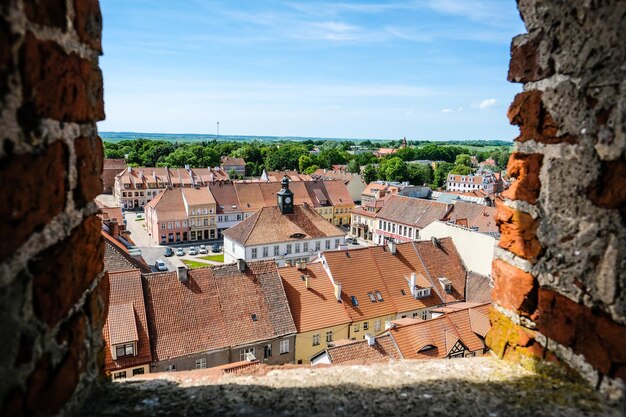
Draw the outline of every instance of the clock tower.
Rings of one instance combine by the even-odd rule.
[[[293,192],[289,188],[289,178],[285,175],[281,182],[282,188],[277,194],[277,203],[280,210],[282,214],[293,214],[294,210],[293,205]]]

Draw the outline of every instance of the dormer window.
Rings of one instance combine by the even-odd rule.
[[[118,345],[114,348],[116,348],[116,357],[119,358],[127,356],[134,356],[134,344],[132,343],[127,343],[129,344]]]
[[[377,301],[381,302],[384,301],[381,293],[379,292],[381,291],[375,291],[375,296],[376,294]]]

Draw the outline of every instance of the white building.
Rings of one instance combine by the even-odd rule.
[[[294,198],[289,186],[289,182],[285,177],[282,182],[282,188],[277,194],[278,206],[263,207],[252,215],[238,224],[223,232],[224,238],[224,263],[232,263],[239,259],[247,261],[274,259],[279,266],[283,266],[288,262],[294,263],[299,260],[306,261],[312,260],[317,254],[326,250],[336,249],[345,244],[345,233],[327,221],[321,216],[308,204],[294,206],[293,202]]]
[[[464,175],[448,174],[446,185],[446,189],[449,191],[457,191],[466,192],[479,190],[483,190],[489,194],[491,194],[497,191],[496,181],[496,176],[492,173],[484,173],[480,175],[468,174],[470,175]]]

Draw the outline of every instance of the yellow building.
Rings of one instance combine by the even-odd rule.
[[[329,343],[336,340],[348,338],[351,320],[342,302],[338,301],[337,294],[321,263],[303,264],[278,269],[281,276],[294,321],[298,332],[296,336],[295,361],[299,364],[310,364],[310,358],[327,348]]]
[[[186,212],[189,220],[188,222],[190,230],[189,241],[217,239],[217,231],[216,214],[217,216],[216,202],[210,191],[206,188],[184,188],[181,190]]]

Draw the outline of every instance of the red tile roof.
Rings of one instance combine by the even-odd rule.
[[[499,231],[498,227],[495,221],[496,208],[474,203],[462,201],[457,201],[454,205],[451,212],[446,216],[445,220],[467,227],[476,227],[480,233],[498,233]]]
[[[153,336],[152,350],[155,360],[163,360],[231,346],[236,346],[274,338],[296,332],[280,277],[273,262],[249,262],[244,273],[239,272],[235,264],[189,270],[187,283],[180,282],[174,272],[145,275],[147,311]]]
[[[460,341],[469,351],[479,351],[485,348],[484,342],[482,338],[488,329],[488,321],[484,320],[490,307],[488,303],[475,308],[456,311],[439,317],[410,325],[400,326],[390,329],[389,333],[393,338],[405,359],[418,359],[445,358],[448,354],[456,341]],[[474,315],[474,326],[469,315]],[[429,345],[433,347],[420,351]]]
[[[451,205],[434,201],[397,195],[392,195],[382,208],[378,213],[377,217],[381,219],[412,226],[422,229],[437,220],[443,220],[451,208]]]
[[[327,348],[326,352],[329,356],[333,364],[362,363],[385,361],[391,359],[400,359],[400,353],[389,335],[375,337],[375,342],[374,346],[369,346],[367,340],[357,341]]]
[[[252,215],[238,224],[224,231],[223,235],[244,245],[265,244],[323,237],[340,237],[346,234],[324,219],[308,205],[294,206],[294,214],[282,214],[278,206],[263,207]],[[291,237],[295,235],[302,235],[305,237]]]
[[[299,270],[295,267],[283,267],[278,270],[281,276],[293,318],[297,329],[299,333],[328,327],[349,324],[351,320],[343,304],[337,301],[334,294],[334,288],[321,263],[307,264],[306,270]],[[303,276],[309,276],[309,288],[307,289]]]
[[[158,220],[161,221],[187,220],[187,213],[184,204],[182,194],[180,189],[165,189],[160,193],[146,205],[146,209],[154,208],[157,212]]]
[[[109,311],[103,327],[103,337],[106,345],[105,354],[105,370],[112,370],[145,364],[152,361],[150,346],[150,332],[149,334],[140,270],[131,270],[107,273],[110,285],[109,306]],[[111,350],[111,345],[120,342],[137,340],[137,355],[113,360]]]

